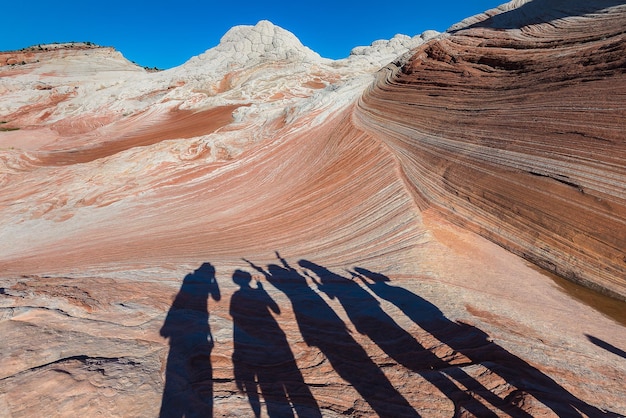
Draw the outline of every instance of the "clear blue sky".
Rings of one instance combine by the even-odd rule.
[[[307,46],[326,58],[345,58],[353,47],[368,44],[378,39],[389,39],[399,32],[412,36],[429,29],[442,31],[464,18],[497,6],[507,0],[362,1],[358,2],[343,2],[339,0],[321,0],[304,2],[298,0],[278,1],[266,0],[204,1],[180,0],[174,1],[152,0],[111,0],[107,1],[71,0],[6,0],[1,8],[2,18],[0,24],[0,51],[13,50],[43,43],[78,41],[88,41],[105,46],[112,46],[123,53],[125,57],[143,66],[166,68],[176,66],[218,44],[221,37],[231,26],[243,24],[251,25],[264,18],[292,32]]]

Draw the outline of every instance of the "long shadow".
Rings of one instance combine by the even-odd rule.
[[[339,375],[353,386],[360,395],[380,417],[418,417],[419,415],[393,386],[377,365],[371,360],[366,352],[350,334],[345,324],[322,298],[310,288],[305,278],[301,275],[277,254],[282,265],[270,264],[266,270],[249,262],[251,266],[263,274],[267,280],[289,298],[302,336],[307,345],[318,348],[322,352]]]
[[[614,354],[626,359],[626,351],[620,349],[598,338],[591,335],[585,334],[589,341],[597,346],[602,348]]]
[[[233,294],[230,304],[230,314],[233,319],[234,332],[233,330],[234,344],[233,360],[235,380],[238,388],[247,395],[255,417],[261,417],[260,393],[265,401],[268,417],[293,417],[294,409],[298,417],[321,417],[318,404],[307,386],[297,365],[285,335],[271,313],[280,314],[280,308],[258,282],[256,289],[250,286],[251,274],[237,269],[233,275],[233,281],[241,288]]]
[[[214,345],[209,325],[208,299],[211,295],[215,301],[220,300],[220,292],[215,276],[215,268],[209,263],[203,263],[198,269],[185,277],[178,293],[168,313],[160,333],[164,337],[169,339],[170,348],[167,361],[165,384],[160,412],[161,418],[186,417],[211,417],[213,413],[213,390],[211,352]]]
[[[581,16],[592,13],[615,6],[624,4],[624,0],[598,0],[582,2],[583,1],[559,0],[534,0],[524,4],[517,8],[493,16],[469,26],[455,30],[458,31],[470,28],[483,27],[495,29],[515,29],[530,25],[536,24],[547,23],[555,20],[572,16]]]
[[[462,411],[466,410],[475,416],[486,417],[498,416],[465,390],[459,388],[442,370],[450,369],[452,366],[421,345],[415,338],[396,323],[382,308],[379,301],[355,281],[336,274],[322,266],[307,260],[300,260],[298,265],[313,272],[319,277],[318,289],[324,292],[332,299],[338,300],[358,332],[367,336],[397,363],[419,374],[435,386],[455,404],[455,416],[460,416]],[[530,415],[512,403],[506,402],[493,394],[477,381],[456,366],[457,379],[462,380],[468,391],[478,394],[494,406],[511,416],[529,418]]]
[[[390,279],[381,274],[358,267],[353,270],[377,296],[392,303],[402,310],[412,321],[443,343],[467,357],[473,362],[485,366],[518,389],[509,395],[513,398],[528,393],[553,411],[559,417],[582,417],[583,415],[591,417],[619,417],[615,413],[604,411],[579,399],[565,389],[548,376],[518,357],[488,339],[488,335],[476,327],[451,321],[434,305],[421,297],[403,288],[389,285]]]

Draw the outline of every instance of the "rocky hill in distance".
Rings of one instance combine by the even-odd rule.
[[[444,34],[431,31],[412,37],[402,35],[354,49],[345,60],[327,60],[301,44],[296,36],[266,21],[230,29],[217,46],[175,68],[153,73],[126,60],[118,51],[85,43],[42,45],[22,51],[0,53],[0,371],[0,417],[53,416],[347,416],[626,416],[625,357],[626,245],[626,5],[619,1],[516,0],[456,24]],[[579,299],[586,290],[568,287],[551,273],[591,289],[600,312]]]

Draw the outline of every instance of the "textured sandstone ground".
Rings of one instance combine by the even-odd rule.
[[[356,49],[347,60],[327,61],[301,45],[293,35],[267,22],[231,29],[218,46],[172,70],[148,74],[111,49],[79,44],[1,58],[0,75],[0,363],[0,416],[183,416],[289,415],[310,416],[626,416],[626,336],[623,304],[609,317],[576,300],[530,261],[569,277],[624,296],[625,140],[624,6],[612,1],[585,3],[519,0],[463,22],[444,35],[401,36]]]

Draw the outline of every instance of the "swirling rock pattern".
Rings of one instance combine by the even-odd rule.
[[[566,2],[533,1],[499,14],[478,16],[454,27],[452,34],[419,47],[409,59],[387,66],[361,100],[358,113],[361,121],[391,147],[399,159],[404,173],[422,207],[432,206],[444,212],[446,216],[541,266],[567,278],[622,298],[626,297],[626,188],[626,139],[624,132],[626,117],[626,42],[623,25],[626,9],[617,2],[597,2],[604,7]]]
[[[84,45],[34,48],[0,69],[0,416],[253,416],[579,416],[626,415],[623,305],[618,305],[612,319],[565,294],[544,272],[473,231],[564,275],[576,264],[578,278],[620,294],[624,290],[615,258],[623,241],[623,90],[623,43],[616,29],[624,7],[583,11],[543,23],[523,1],[463,21],[454,33],[396,37],[357,48],[344,61],[325,60],[302,45],[295,36],[267,22],[231,29],[220,45],[174,69],[150,74],[111,49]],[[521,18],[508,13],[522,13],[530,22],[521,29],[508,27]],[[593,276],[592,265],[603,267]]]

